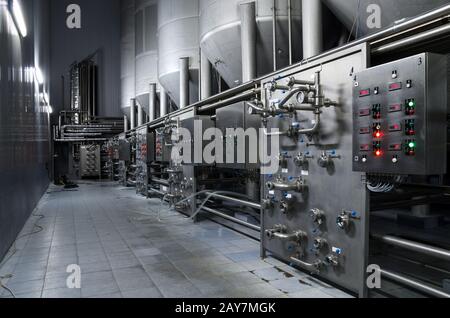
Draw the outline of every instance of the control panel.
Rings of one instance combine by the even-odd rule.
[[[446,170],[447,116],[447,68],[445,56],[428,53],[424,53],[415,56],[365,70],[357,74],[355,78],[353,96],[354,132],[353,157],[354,162],[353,166],[354,171],[378,174],[413,175],[432,175],[445,174]]]

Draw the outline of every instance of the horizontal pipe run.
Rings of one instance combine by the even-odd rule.
[[[151,178],[151,182],[154,183],[159,184],[165,186],[170,186],[170,184],[168,180],[161,179],[157,178]]]
[[[226,196],[218,194],[210,193],[206,193],[206,196],[210,196],[215,198],[231,202],[243,205],[244,206],[256,209],[262,209],[262,208],[261,204],[256,203],[244,200]]]
[[[247,92],[227,99],[219,101],[220,102],[215,103],[205,106],[199,108],[199,112],[209,111],[212,110],[239,102],[246,101],[262,91],[259,89],[254,89],[252,90]]]
[[[223,213],[214,209],[209,208],[207,207],[203,207],[202,209],[203,211],[220,217],[225,219],[243,226],[251,229],[255,231],[259,232],[261,231],[261,227],[245,222],[236,218]]]
[[[380,270],[380,271],[382,277],[410,287],[418,291],[426,294],[432,296],[439,298],[450,298],[450,294],[448,294],[442,291],[430,286],[412,279],[403,276],[395,273],[384,270]]]
[[[407,240],[399,238],[392,236],[377,236],[373,236],[373,238],[389,245],[397,247],[416,252],[421,254],[438,258],[446,261],[450,261],[450,251],[444,249],[433,247],[428,245]]]
[[[448,24],[422,33],[420,33],[415,35],[398,41],[393,42],[389,44],[378,47],[372,50],[372,53],[376,54],[380,54],[393,51],[402,48],[415,44],[422,41],[432,39],[441,36],[450,34],[450,24]]]

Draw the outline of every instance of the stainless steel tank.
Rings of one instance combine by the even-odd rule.
[[[190,103],[198,101],[198,84],[200,59],[199,52],[199,19],[198,15],[199,9],[199,0],[158,0],[158,38],[159,48],[158,67],[159,79],[160,85],[164,87],[171,98],[178,106],[180,103],[180,58],[185,57],[189,57],[189,64],[190,73],[189,79]]]
[[[241,25],[239,4],[249,0],[200,0],[200,43],[202,50],[230,87],[234,87],[242,82],[241,51]],[[273,71],[273,33],[272,29],[273,19],[273,0],[256,0],[257,42],[257,76],[263,75]],[[288,10],[288,0],[275,0],[277,27],[277,59],[278,69],[289,65]],[[293,61],[301,60],[302,53],[301,34],[301,1],[292,0],[293,40]]]
[[[121,3],[121,67],[121,106],[123,113],[129,116],[130,104],[130,100],[136,96],[136,87],[135,82],[136,74],[135,31],[135,0],[122,0]]]
[[[378,31],[381,29],[370,27],[371,23],[368,23],[368,20],[374,12],[371,6],[376,5],[380,8],[381,18],[381,28],[385,28],[394,24],[394,23],[403,19],[414,17],[433,9],[448,4],[448,0],[364,0],[322,0],[330,9],[345,25],[349,30],[353,29],[353,34],[358,36],[358,38]]]
[[[149,102],[149,95],[150,83],[158,83],[158,62],[157,15],[157,0],[136,0],[135,9],[135,44],[136,52],[135,65],[136,69],[135,74],[135,79],[136,99],[143,108],[145,112],[148,112]]]

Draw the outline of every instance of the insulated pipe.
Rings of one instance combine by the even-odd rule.
[[[139,127],[143,125],[144,123],[144,113],[143,108],[138,102],[137,107],[137,126]]]
[[[200,88],[200,92],[201,100],[207,99],[207,98],[211,97],[212,93],[211,86],[212,81],[211,78],[211,63],[203,52],[203,49],[200,54],[201,64],[201,71],[200,69],[201,76],[200,81],[201,83]]]
[[[153,122],[156,118],[156,98],[157,98],[156,94],[157,94],[156,90],[157,88],[156,83],[151,83],[149,87],[149,111],[148,109],[149,122]]]
[[[189,89],[189,57],[183,57],[179,59],[180,75],[180,106],[179,104],[180,109],[182,109],[188,106],[190,102]]]
[[[373,238],[389,245],[394,246],[415,252],[425,255],[441,259],[450,262],[450,251],[443,249],[411,241],[391,236],[373,236]]]
[[[272,22],[273,44],[273,70],[276,71],[277,71],[278,67],[277,66],[277,24],[276,3],[276,0],[273,0],[272,9],[273,13]],[[317,0],[312,0],[315,1]]]
[[[420,282],[411,279],[395,273],[384,270],[380,270],[381,276],[385,278],[399,283],[410,287],[416,290],[435,297],[440,298],[450,298],[450,294],[444,292],[435,288]]]
[[[292,0],[288,0],[288,30],[289,58],[289,65],[292,65],[293,63],[293,52],[292,25]]]
[[[165,117],[168,113],[168,105],[167,94],[165,89],[162,85],[160,88],[160,118]]]
[[[256,62],[256,7],[255,2],[240,3],[241,34],[242,62],[242,82],[245,83],[256,78],[257,74],[256,67],[257,69]]]
[[[129,128],[128,123],[128,118],[125,114],[124,116],[124,131],[125,133],[128,132]]]
[[[323,51],[323,40],[322,17],[322,5],[321,1],[317,0],[302,0],[302,14],[303,36],[303,58],[304,60],[317,55]]]
[[[130,104],[130,130],[134,130],[136,127],[136,101],[135,99],[131,99]]]

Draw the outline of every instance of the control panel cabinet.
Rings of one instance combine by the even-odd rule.
[[[440,175],[446,173],[447,139],[447,60],[445,56],[428,53],[425,53],[365,70],[356,75],[353,94],[353,109],[355,123],[354,130],[354,171],[378,174],[413,175]]]

